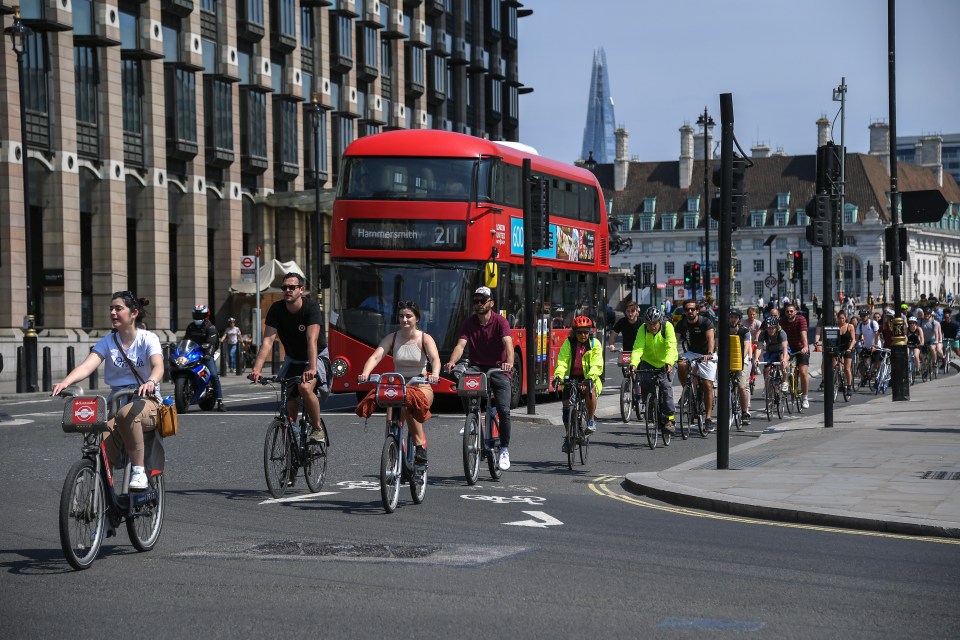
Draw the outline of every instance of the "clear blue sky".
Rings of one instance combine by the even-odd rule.
[[[845,76],[847,85],[846,143],[849,152],[868,152],[870,122],[888,119],[887,0],[521,0],[535,14],[519,20],[520,80],[535,92],[520,96],[520,140],[537,148],[542,155],[571,163],[579,157],[585,119],[593,49],[605,47],[617,123],[630,131],[629,154],[647,162],[679,157],[679,126],[694,122],[706,106],[719,127],[719,93],[733,93],[736,137],[745,149],[760,141],[793,155],[814,153],[817,141],[816,120],[824,115],[833,122],[840,104],[832,101],[832,91]],[[900,0],[897,4],[896,31],[897,135],[960,132],[960,0]],[[840,118],[834,128],[835,140],[840,143]]]

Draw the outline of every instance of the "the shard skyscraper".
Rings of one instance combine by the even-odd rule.
[[[610,89],[605,52],[602,47],[595,50],[588,101],[586,124],[584,129],[581,159],[586,160],[591,152],[596,163],[612,163],[615,158],[615,128],[614,105]]]

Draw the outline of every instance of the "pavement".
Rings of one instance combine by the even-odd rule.
[[[679,506],[762,519],[901,534],[960,538],[960,373],[910,387],[910,401],[893,402],[889,393],[859,404],[835,403],[834,428],[824,428],[822,414],[772,422],[756,439],[730,448],[728,470],[717,469],[715,453],[661,471],[627,473],[623,485],[628,491]],[[510,412],[515,423],[561,425],[560,402],[537,404],[532,415],[524,405]],[[598,403],[597,418],[619,418],[618,388],[609,382]],[[16,394],[14,383],[0,383],[0,428],[4,421],[3,402],[46,397],[44,393]],[[221,377],[226,396],[231,388],[249,384],[244,376],[230,374]],[[765,425],[765,418],[755,413],[751,429]],[[818,370],[820,354],[813,354],[810,371]]]

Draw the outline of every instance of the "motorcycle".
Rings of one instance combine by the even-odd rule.
[[[184,339],[179,342],[169,356],[169,372],[175,388],[174,398],[177,413],[186,413],[190,404],[198,404],[203,411],[211,411],[216,405],[216,396],[211,381],[212,377],[211,372],[204,362],[204,350],[200,345],[189,340]]]

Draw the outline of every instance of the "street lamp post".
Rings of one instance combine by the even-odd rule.
[[[774,242],[777,237],[777,234],[772,234],[764,241],[763,245],[768,247],[769,253],[768,273],[772,276],[775,272],[772,258],[772,247]],[[769,298],[772,298],[772,293],[773,289],[768,287],[768,302],[770,301]],[[779,281],[777,285],[779,288]]]
[[[709,260],[709,208],[710,204],[709,191],[709,158],[710,154],[709,131],[716,125],[705,106],[704,112],[698,117],[697,124],[703,128],[704,156],[703,189],[703,204],[701,208],[704,213],[704,251],[705,257],[703,267],[703,296],[707,298],[711,288],[711,276]]]
[[[311,115],[314,132],[315,147],[314,166],[315,190],[315,207],[317,231],[317,273],[316,282],[318,303],[323,307],[323,293],[325,284],[323,248],[324,244],[324,227],[321,203],[321,188],[320,173],[322,148],[321,131],[321,125],[324,114],[319,93],[313,92],[312,97]]]
[[[584,162],[584,166],[588,171],[593,172],[596,168],[597,164],[593,156],[593,152],[592,150],[588,152],[588,158]]]
[[[24,324],[23,351],[23,374],[18,373],[18,391],[29,392],[38,392],[37,377],[37,335],[34,327],[35,317],[34,283],[29,178],[29,167],[26,134],[27,130],[24,100],[25,93],[23,59],[26,49],[26,41],[33,34],[32,30],[21,21],[19,6],[16,6],[12,25],[3,31],[11,40],[12,48],[16,56],[18,79],[21,133],[20,158],[22,162],[24,213],[24,255],[26,272],[27,317]]]

